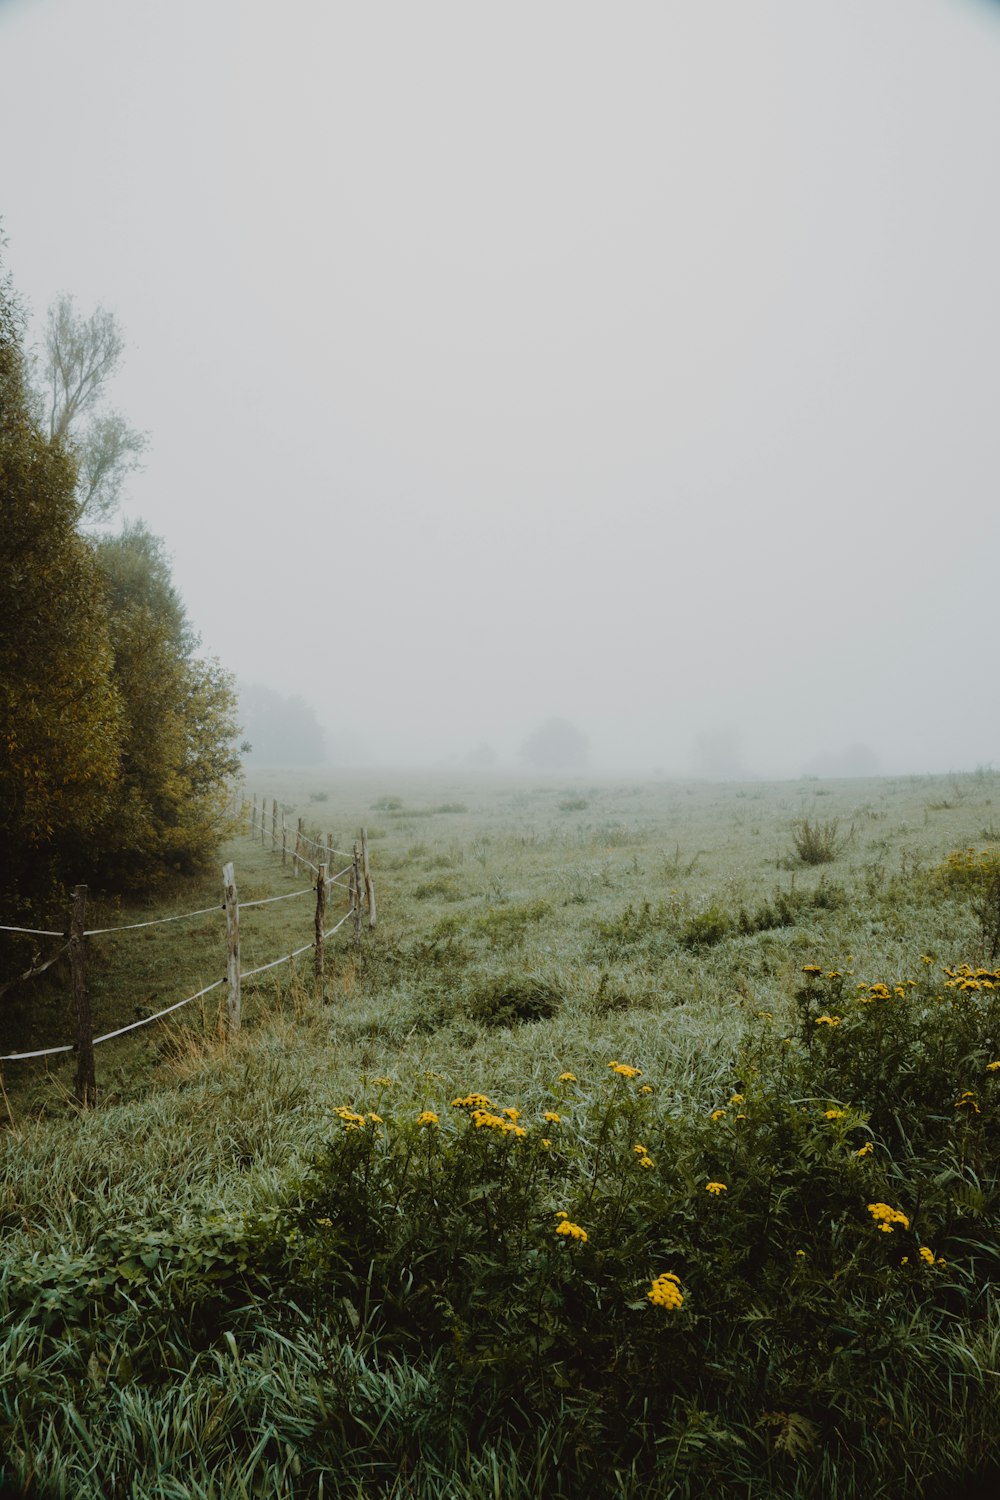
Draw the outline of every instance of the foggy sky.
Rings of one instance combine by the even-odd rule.
[[[242,678],[307,698],[330,729],[359,735],[381,762],[430,763],[489,741],[505,760],[548,714],[566,716],[590,736],[594,767],[697,769],[699,735],[729,734],[746,772],[797,775],[818,755],[863,742],[888,772],[959,769],[1000,760],[997,667],[1000,267],[1000,8],[970,0],[690,0],[339,3],[335,0],[179,0],[159,8],[115,0],[0,0],[0,198],[10,271],[40,325],[59,291],[117,310],[129,347],[113,399],[153,445],[122,509],[166,538],[179,588],[206,647]]]

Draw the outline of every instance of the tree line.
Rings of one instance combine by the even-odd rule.
[[[30,358],[25,345],[26,316],[8,275],[0,275],[0,810],[0,914],[41,912],[74,880],[115,891],[141,874],[144,879],[197,869],[217,847],[229,780],[239,768],[234,682],[216,661],[204,658],[173,581],[163,543],[139,521],[113,532],[98,530],[116,510],[124,479],[140,460],[147,440],[106,404],[108,383],[120,361],[124,341],[114,315],[100,308],[87,318],[64,296],[51,309],[40,354]]]

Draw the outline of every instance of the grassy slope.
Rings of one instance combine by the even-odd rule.
[[[394,777],[325,779],[318,773],[274,773],[258,785],[345,845],[355,824],[368,819],[381,922],[359,962],[343,930],[324,1006],[313,997],[307,962],[296,977],[281,969],[247,997],[247,1028],[229,1047],[219,1039],[216,1002],[97,1051],[103,1108],[81,1121],[66,1105],[71,1066],[7,1065],[14,1128],[7,1131],[0,1184],[0,1215],[7,1258],[86,1247],[100,1230],[266,1206],[327,1132],[332,1105],[369,1101],[372,1074],[393,1075],[399,1106],[425,1107],[453,1090],[484,1089],[536,1108],[548,1099],[553,1071],[603,1066],[610,1057],[627,1057],[668,1092],[677,1107],[708,1108],[730,1084],[737,1046],[749,1019],[768,1011],[781,1031],[803,962],[845,967],[866,982],[911,973],[925,951],[946,964],[976,957],[977,928],[966,905],[913,878],[955,848],[982,844],[996,829],[1000,777],[986,775],[948,779],[734,786],[543,784]],[[98,1029],[176,999],[223,972],[221,921],[200,920],[103,940],[92,984]],[[677,940],[706,909],[754,913],[777,892],[813,892],[821,882],[843,889],[841,905],[803,908],[797,923],[690,948]],[[470,1015],[470,1000],[527,975],[538,977],[566,997],[554,1018],[511,1030],[489,1030]],[[244,965],[248,968],[308,939],[312,904],[307,897],[244,914]],[[172,1490],[147,1477],[135,1494],[212,1494],[212,1444],[195,1439],[186,1458],[146,1410],[146,1447],[164,1444],[192,1487]],[[280,861],[241,837],[222,853],[235,861],[243,900],[296,888]],[[832,865],[787,868],[794,818],[839,819],[845,845]],[[20,1427],[22,1448],[37,1436],[53,1485],[60,1470],[41,1438],[48,1401],[86,1403],[88,1393],[32,1370],[21,1375],[40,1395]],[[66,1002],[52,986],[36,1023],[37,1040],[63,1040]],[[215,901],[215,879],[173,894],[179,911]],[[287,1379],[305,1380],[317,1353],[302,1349],[289,1361]],[[301,1494],[288,1465],[265,1493]],[[124,1380],[125,1404],[150,1400],[146,1386]],[[93,1389],[102,1390],[108,1366],[91,1370]],[[82,1489],[78,1470],[66,1493],[102,1493]],[[468,811],[433,811],[460,802]]]

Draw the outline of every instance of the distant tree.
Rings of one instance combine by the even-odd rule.
[[[519,751],[521,761],[538,770],[558,770],[583,769],[587,763],[589,751],[588,741],[579,729],[567,720],[560,718],[550,718],[532,732]]]
[[[0,613],[0,897],[7,912],[46,896],[55,881],[83,877],[85,852],[106,817],[119,780],[121,703],[111,675],[112,653],[101,577],[91,547],[76,533],[76,468],[64,445],[39,429],[27,385],[21,316],[8,281],[0,286]]]
[[[72,298],[63,294],[50,308],[35,395],[51,440],[60,442],[75,458],[77,466],[76,500],[78,521],[95,522],[105,519],[116,509],[125,475],[138,467],[148,442],[146,435],[130,427],[119,411],[101,409],[108,383],[119,366],[124,349],[124,338],[114,314],[100,306],[88,318],[77,313]]]
[[[491,745],[484,741],[478,744],[465,755],[464,759],[465,765],[472,769],[483,770],[492,768],[496,765],[497,757],[495,750]]]
[[[301,697],[286,697],[270,687],[258,684],[241,684],[239,688],[239,713],[256,764],[268,766],[314,766],[324,763],[326,752],[324,732],[311,705]]]

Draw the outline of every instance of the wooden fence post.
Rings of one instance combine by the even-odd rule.
[[[328,868],[332,871],[335,856],[334,853],[334,839],[333,834],[328,832],[327,837],[327,850],[326,848]]]
[[[266,839],[266,826],[267,822],[266,813],[266,798],[262,796],[261,805],[260,832],[262,847],[265,843]]]
[[[272,799],[271,832],[271,839],[272,853],[276,852],[277,844],[277,827],[278,805],[276,799]]]
[[[285,867],[287,860],[287,828],[285,823],[284,816],[282,816],[281,831],[282,855],[282,863]]]
[[[361,835],[362,869],[369,915],[369,929],[373,929],[376,925],[376,904],[374,888],[369,869],[367,829],[362,827]]]
[[[257,794],[255,793],[253,797],[251,819],[251,837],[256,837],[257,821]]]
[[[299,868],[303,830],[304,819],[300,816],[297,820],[296,838],[293,859],[293,874],[298,875]]]
[[[73,888],[69,938],[69,951],[77,1035],[77,1069],[75,1083],[75,1097],[83,1108],[96,1104],[97,1093],[93,1049],[93,1032],[90,1008],[86,985],[84,946],[85,921],[88,887],[84,884]]]
[[[319,989],[321,999],[325,999],[324,988],[324,935],[327,893],[327,864],[320,863],[316,884],[315,939],[315,976]]]
[[[354,935],[355,943],[359,945],[361,941],[361,912],[362,898],[361,875],[361,853],[359,841],[355,840],[353,847],[352,870],[351,878],[353,889],[353,899],[352,903],[354,919]]]
[[[240,1031],[241,1019],[239,916],[238,898],[233,862],[223,866],[224,897],[226,916],[227,959],[227,972],[228,988],[226,1014],[226,1035],[233,1036]]]

